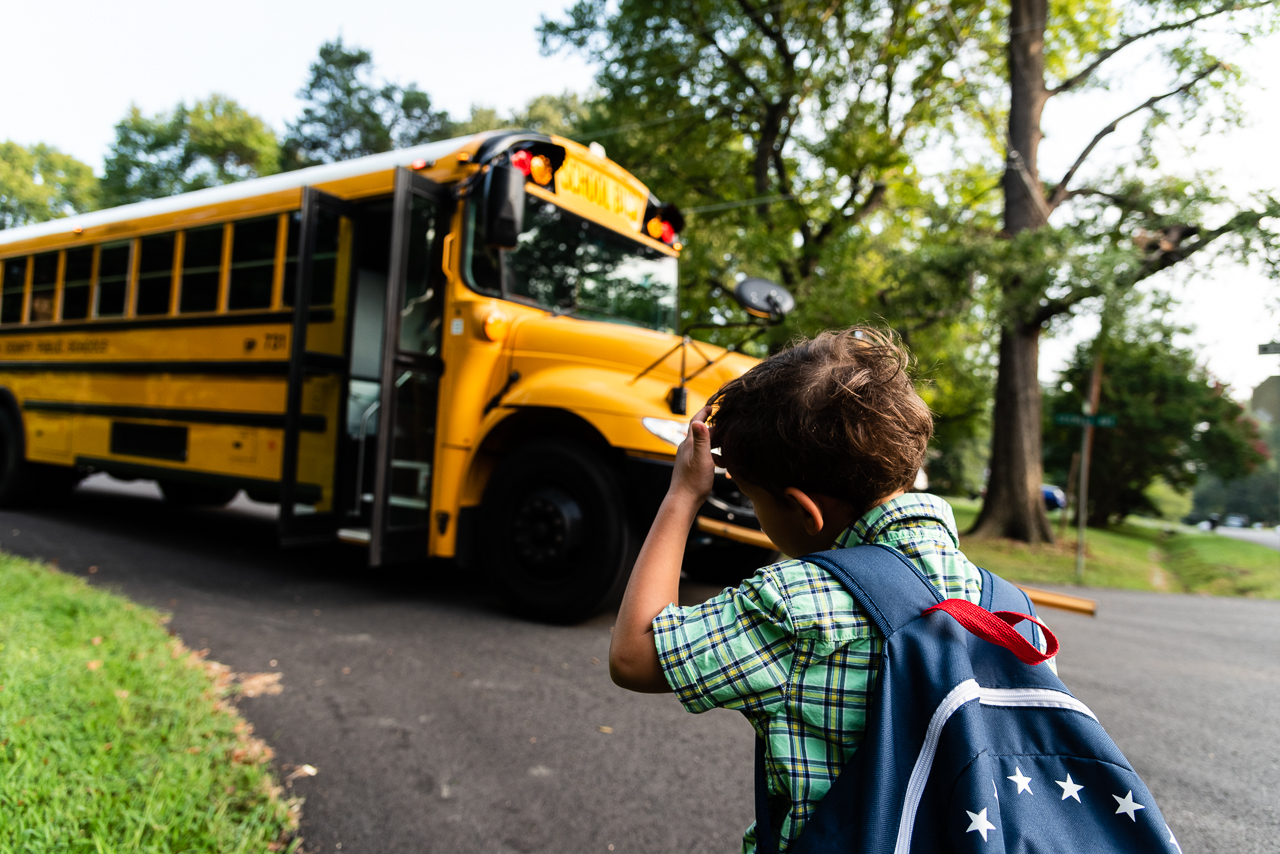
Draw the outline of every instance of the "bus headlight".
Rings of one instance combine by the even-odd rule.
[[[649,432],[666,442],[677,447],[685,438],[688,432],[689,426],[688,422],[650,417],[644,417],[641,422]]]

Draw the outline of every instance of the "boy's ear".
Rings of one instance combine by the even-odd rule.
[[[802,515],[802,523],[807,533],[811,536],[815,536],[823,530],[825,523],[824,515],[820,506],[809,495],[795,487],[789,487],[784,490],[784,494],[796,507]]]

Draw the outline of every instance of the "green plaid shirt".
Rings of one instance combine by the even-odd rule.
[[[666,679],[685,708],[696,714],[718,707],[741,711],[766,741],[766,763],[772,813],[786,816],[780,827],[779,851],[786,852],[863,737],[869,691],[873,687],[883,641],[861,608],[836,579],[818,567],[799,560],[788,560],[760,569],[751,578],[696,607],[667,606],[654,620],[655,641]],[[958,549],[958,535],[951,506],[938,497],[918,493],[905,495],[872,509],[841,534],[832,548],[878,543],[896,548],[924,572],[945,596],[980,600],[980,572]],[[750,854],[756,850],[754,823],[744,837],[743,852]]]

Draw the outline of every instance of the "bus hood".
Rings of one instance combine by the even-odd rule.
[[[679,336],[625,325],[564,317],[545,316],[528,318],[516,324],[511,338],[512,366],[522,377],[504,403],[508,405],[550,405],[581,411],[608,412],[619,415],[674,418],[666,398],[672,388],[679,385],[682,357]],[[697,411],[722,384],[741,375],[758,362],[753,358],[702,342],[691,342],[684,354],[686,376],[704,369],[686,383],[688,394],[687,418]]]

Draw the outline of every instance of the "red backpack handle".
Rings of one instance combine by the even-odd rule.
[[[1029,665],[1040,664],[1057,654],[1059,647],[1058,641],[1052,632],[1039,620],[1032,616],[1010,611],[989,611],[965,599],[951,598],[923,611],[922,616],[939,610],[949,614],[969,632],[991,643],[999,645],[1014,653],[1021,661]],[[1043,630],[1048,645],[1043,653],[1012,627],[1025,620],[1033,621]]]

